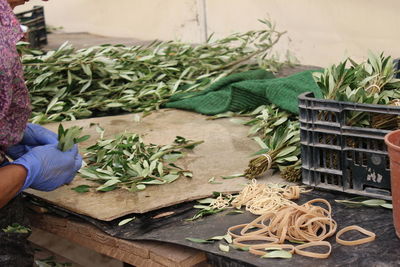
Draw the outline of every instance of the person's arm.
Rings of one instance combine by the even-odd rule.
[[[19,165],[8,165],[0,168],[0,209],[6,205],[20,190],[24,184],[25,180],[27,176],[27,171],[23,166]]]

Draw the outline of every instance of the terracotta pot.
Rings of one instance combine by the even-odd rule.
[[[393,209],[393,216],[394,224],[397,236],[400,238],[400,130],[396,130],[389,133],[385,136],[385,142],[387,146],[390,160],[391,180],[391,189]]]

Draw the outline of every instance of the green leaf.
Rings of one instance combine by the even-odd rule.
[[[373,207],[380,206],[387,203],[386,202],[385,200],[377,199],[369,199],[371,200],[366,200],[361,202],[363,205]]]
[[[393,209],[393,205],[390,203],[387,203],[379,205],[384,208],[391,209]]]
[[[208,182],[208,183],[213,184],[222,184],[222,182],[217,182],[215,181],[215,177],[213,177],[209,179]]]
[[[95,189],[98,191],[102,191],[104,192],[108,191],[112,191],[111,190],[107,190],[111,187],[119,183],[121,181],[117,179],[111,179],[109,180],[102,185]]]
[[[136,217],[130,217],[132,218],[128,218],[123,220],[118,223],[118,226],[121,226],[126,224],[136,219]]]
[[[229,244],[233,243],[232,242],[232,236],[230,234],[226,234],[224,237],[225,241]]]
[[[235,178],[244,177],[244,174],[233,174],[235,175],[225,176],[221,176],[222,179],[231,179]]]
[[[232,210],[228,212],[224,215],[232,215],[245,213],[243,211],[239,210]]]
[[[276,250],[274,251],[266,253],[264,256],[260,257],[263,258],[276,258],[287,259],[291,259],[293,255],[289,252],[284,250]]]
[[[212,198],[207,198],[203,199],[197,200],[198,203],[203,204],[210,204],[215,200]]]
[[[139,190],[145,190],[146,189],[146,185],[142,184],[139,184],[135,187]]]
[[[224,252],[229,252],[230,248],[228,245],[220,244],[219,245],[219,249]]]
[[[88,190],[92,187],[88,185],[80,185],[78,186],[70,189],[72,190],[79,193],[85,193],[90,191]]]

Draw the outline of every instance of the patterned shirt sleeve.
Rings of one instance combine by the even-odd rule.
[[[28,119],[30,115],[30,110],[29,95],[24,81],[23,72],[23,68],[16,47],[16,43],[22,38],[23,34],[20,25],[11,8],[6,0],[0,0],[0,163],[5,151],[9,146],[18,143],[21,139]]]

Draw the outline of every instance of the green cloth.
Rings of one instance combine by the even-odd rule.
[[[322,98],[321,90],[315,82],[312,76],[312,71],[301,72],[288,77],[280,78],[275,78],[273,74],[264,70],[254,70],[230,75],[212,84],[205,90],[198,92],[193,92],[174,95],[170,98],[169,102],[164,107],[191,110],[207,115],[213,115],[230,111],[236,112],[246,110],[253,109],[261,105],[272,103],[283,109],[293,113],[298,114],[298,95],[305,92],[313,92],[316,98]]]

